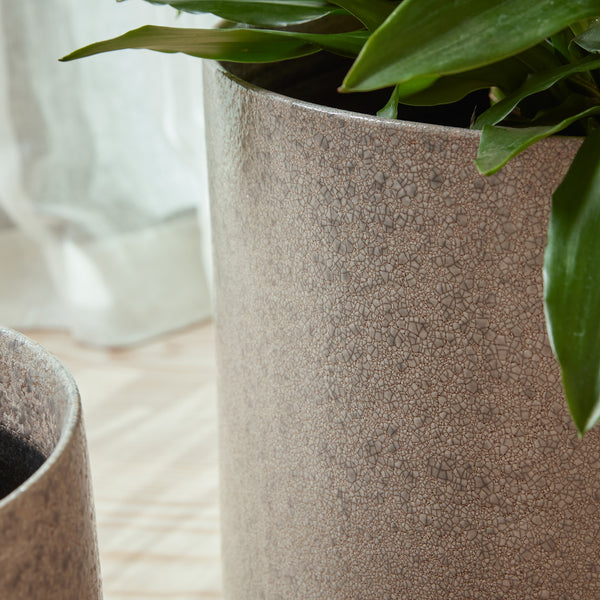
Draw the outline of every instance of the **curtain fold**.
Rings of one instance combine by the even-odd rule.
[[[148,23],[176,26],[208,27],[214,19],[190,15],[179,18],[174,10],[133,1],[120,4],[103,0],[47,0],[37,3],[0,0],[0,269],[0,324],[17,328],[62,327],[87,343],[115,346],[132,343],[208,317],[211,313],[209,240],[202,99],[201,64],[197,58],[138,51],[112,53],[70,63],[59,63],[57,59],[78,47]]]

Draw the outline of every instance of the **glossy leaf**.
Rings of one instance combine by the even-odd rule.
[[[564,59],[560,57],[548,40],[545,40],[540,43],[514,56],[514,58],[521,62],[532,72],[547,72],[565,65]]]
[[[325,1],[315,0],[266,0],[258,1],[230,0],[145,0],[153,4],[169,5],[178,10],[191,13],[209,13],[234,22],[266,27],[274,27],[298,24],[318,19],[331,14],[348,14],[342,9]]]
[[[506,163],[528,147],[540,140],[560,132],[577,121],[600,113],[600,106],[596,106],[552,124],[539,126],[519,128],[512,128],[487,125],[483,127],[481,139],[475,164],[481,173],[487,175],[493,174],[502,168]]]
[[[424,78],[416,81],[411,81],[394,86],[389,101],[381,110],[377,112],[378,116],[386,118],[397,118],[398,106],[405,97],[412,98],[428,88],[437,81],[437,77],[433,77],[428,79]]]
[[[397,4],[387,0],[330,0],[335,4],[352,14],[362,22],[370,31],[374,31],[384,22],[397,6]]]
[[[596,130],[586,138],[565,178],[553,196],[544,268],[544,302],[549,336],[555,354],[560,364],[563,386],[571,414],[580,435],[592,428],[600,416],[600,279],[598,275],[600,258],[600,130]]]
[[[395,86],[388,102],[385,107],[378,112],[378,116],[389,118],[397,118],[398,104],[405,104],[415,106],[432,106],[451,103],[460,100],[470,93],[483,89],[498,88],[505,93],[509,92],[520,86],[528,75],[528,71],[521,61],[515,58],[511,58],[495,64],[466,72],[439,78],[434,78],[433,82],[423,79]],[[422,83],[424,89],[414,91],[414,83]],[[409,87],[413,83],[413,90]]]
[[[407,96],[401,97],[401,102],[405,104],[423,106],[431,106],[450,103],[460,100],[470,93],[476,91],[495,87],[501,89],[504,93],[508,93],[521,85],[529,73],[519,60],[512,58],[492,65],[466,72],[439,78],[431,85],[426,87],[423,91]]]
[[[250,29],[188,29],[152,26],[145,26],[115,38],[95,43],[75,51],[60,60],[67,61],[115,50],[128,49],[148,49],[161,52],[172,53],[179,52],[197,57],[238,62],[267,62],[283,60],[307,55],[323,49],[346,56],[356,56],[363,44],[368,34],[363,31],[338,34],[316,34]]]
[[[550,37],[552,47],[569,63],[573,57],[569,49],[572,47],[573,35],[572,31],[568,28],[566,28]]]
[[[501,121],[513,111],[522,100],[534,94],[548,89],[558,82],[565,78],[578,73],[584,73],[590,70],[600,68],[600,58],[596,57],[589,57],[576,63],[568,64],[549,72],[533,74],[520,88],[481,114],[474,124],[474,128],[480,129],[487,125],[493,125]]]
[[[478,90],[490,88],[494,85],[469,71],[469,74],[427,79],[426,78],[399,84],[394,87],[388,103],[377,113],[378,116],[388,118],[397,118],[398,106],[402,104],[416,106],[433,106],[455,102],[463,98],[468,94]]]
[[[573,42],[585,50],[592,53],[600,53],[600,23],[596,23],[574,39]]]
[[[534,143],[553,134],[554,125],[520,128],[499,127],[487,125],[483,127],[481,139],[475,164],[482,174],[490,175],[501,169],[508,161]]]
[[[419,78],[445,75],[472,70],[512,56],[534,45],[580,19],[594,15],[600,11],[599,0],[487,0],[466,0],[450,2],[446,0],[404,0],[365,45],[344,81],[343,89],[356,91],[376,89]]]
[[[395,86],[389,99],[385,106],[377,112],[377,116],[383,118],[396,119],[398,115],[398,108],[400,99],[399,86]]]

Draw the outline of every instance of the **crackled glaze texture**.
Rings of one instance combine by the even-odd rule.
[[[78,391],[75,384],[63,365],[41,347],[19,333],[0,328],[0,426],[41,452],[47,458],[42,466],[17,489],[0,501],[0,597],[4,600],[101,600],[102,595],[87,450]]]
[[[551,194],[576,150],[578,140],[554,139],[530,149],[493,178],[481,177],[473,166],[478,140],[477,132],[371,118],[303,103],[243,84],[211,63],[206,68],[206,103],[216,268],[222,472],[222,518],[226,600],[597,600],[600,596],[600,440],[596,431],[579,442],[561,394],[560,375],[546,337],[542,305],[542,263]]]

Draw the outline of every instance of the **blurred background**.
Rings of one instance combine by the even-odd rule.
[[[111,347],[135,343],[207,318],[211,313],[210,282],[210,236],[208,221],[202,101],[201,60],[179,55],[166,55],[143,51],[128,51],[106,54],[70,63],[59,63],[58,59],[76,48],[98,40],[113,37],[145,24],[197,27],[209,27],[216,20],[210,16],[180,15],[169,7],[153,6],[140,0],[128,0],[117,5],[114,0],[46,0],[42,2],[0,1],[0,279],[0,323],[18,329],[45,328],[68,330],[76,339],[90,344]]]

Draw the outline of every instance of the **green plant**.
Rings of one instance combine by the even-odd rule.
[[[600,22],[600,0],[213,0],[146,0],[188,12],[209,12],[235,23],[216,30],[186,29],[145,26],[113,39],[92,44],[65,57],[64,61],[118,49],[143,48],[164,52],[181,52],[199,57],[240,62],[267,62],[294,58],[324,50],[356,58],[339,91],[366,91],[390,87],[391,99],[378,115],[395,118],[399,104],[432,105],[451,103],[476,90],[490,89],[491,106],[476,118],[472,127],[483,130],[476,165],[483,174],[492,174],[527,147],[545,137],[564,131],[586,137],[567,175],[553,196],[544,268],[545,306],[549,335],[562,372],[563,385],[569,408],[581,436],[600,419],[600,128]],[[275,29],[327,17],[333,18],[355,16],[357,28],[349,33],[319,34]]]

